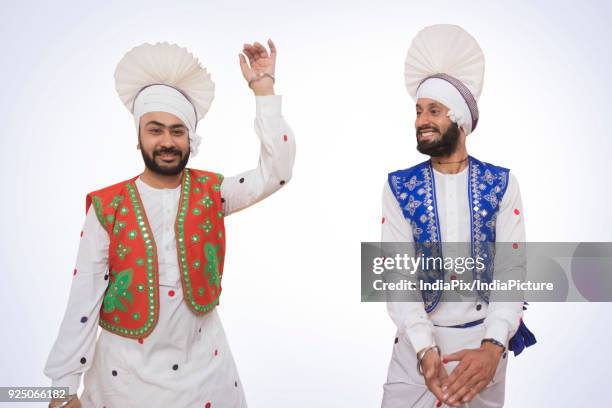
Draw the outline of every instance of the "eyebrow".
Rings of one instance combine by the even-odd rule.
[[[428,108],[436,107],[440,107],[440,104],[435,102],[432,102],[427,105]],[[420,104],[416,104],[416,108],[418,109],[422,109],[421,105]]]
[[[154,125],[159,126],[164,128],[169,127],[164,124],[160,122],[152,120],[152,121],[147,122],[145,125],[145,127],[150,125]],[[186,126],[182,124],[174,124],[169,126],[170,129],[182,128],[186,128]]]

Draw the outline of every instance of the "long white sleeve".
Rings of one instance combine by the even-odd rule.
[[[109,238],[107,233],[100,224],[92,207],[86,217],[82,232],[67,308],[56,340],[48,358],[44,371],[45,375],[52,379],[52,387],[69,387],[70,395],[77,392],[82,374],[89,368],[93,360],[98,327],[99,312],[108,281],[108,254]]]
[[[257,168],[224,179],[221,186],[221,194],[224,200],[223,209],[226,216],[255,204],[278,190],[291,179],[295,155],[295,141],[293,133],[284,119],[281,112],[282,98],[279,94],[268,96],[256,96],[256,116],[254,125],[255,131],[261,142],[259,162]]]
[[[493,278],[497,280],[514,279],[523,279],[526,273],[525,269],[524,246],[526,241],[522,202],[518,183],[514,175],[510,173],[507,189],[501,202],[496,223],[496,241],[503,247],[496,253],[494,274]],[[486,328],[485,338],[493,338],[506,345],[511,337],[517,331],[522,315],[522,302],[495,302],[495,293],[492,293],[487,312],[487,316],[484,323]],[[510,245],[517,243],[516,250]]]
[[[425,311],[423,301],[416,298],[414,302],[387,302],[387,309],[390,316],[393,321],[398,328],[399,332],[408,337],[416,352],[434,343],[433,330],[433,324]],[[388,183],[385,183],[382,198],[382,217],[381,242],[413,242],[412,230],[402,213],[402,211]]]

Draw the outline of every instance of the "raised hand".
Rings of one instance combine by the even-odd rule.
[[[274,95],[273,87],[274,83],[275,68],[277,52],[276,47],[270,38],[268,44],[270,51],[269,53],[263,45],[258,42],[251,44],[245,43],[241,54],[239,54],[240,65],[243,76],[256,95]]]

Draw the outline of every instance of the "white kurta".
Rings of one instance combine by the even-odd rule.
[[[434,343],[439,345],[445,355],[463,348],[479,348],[482,338],[494,338],[507,346],[509,340],[518,328],[522,312],[522,302],[492,302],[488,305],[477,298],[470,301],[456,302],[440,302],[432,313],[426,313],[422,302],[387,302],[388,312],[398,329],[383,399],[383,407],[433,407],[437,400],[426,388],[422,377],[416,372],[416,352]],[[434,169],[435,189],[441,237],[441,242],[470,242],[470,199],[468,195],[468,167],[456,174],[443,174]],[[501,202],[496,222],[496,242],[525,242],[525,232],[522,205],[518,183],[514,175],[510,173],[507,189]],[[382,242],[413,242],[412,230],[401,209],[389,185],[385,183],[382,200],[383,204]],[[488,395],[483,391],[470,406],[494,407],[503,405],[505,368],[507,364],[506,353],[500,362],[494,383],[489,386]],[[468,329],[456,329],[437,327],[457,325],[485,318],[484,324]],[[504,279],[504,269],[495,267],[495,279]],[[457,363],[450,363],[446,367],[450,373]],[[449,281],[450,276],[446,275],[444,280]],[[496,388],[490,389],[495,383]]]
[[[102,329],[96,343],[100,308],[108,282],[108,255],[109,237],[96,218],[94,210],[88,212],[83,229],[68,305],[59,333],[45,368],[45,374],[52,379],[52,386],[69,387],[71,394],[76,392],[84,372],[84,391],[80,398],[84,407],[197,407],[201,408],[246,407],[245,397],[231,353],[216,308],[202,316],[196,316],[184,302],[178,266],[174,228],[180,194],[180,186],[173,189],[158,189],[148,186],[139,177],[136,182],[157,245],[159,268],[160,309],[158,322],[151,335],[142,340],[128,339]],[[250,206],[276,191],[290,180],[295,154],[294,135],[281,115],[281,96],[257,96],[255,130],[261,141],[259,167],[224,180],[220,188],[225,216]]]

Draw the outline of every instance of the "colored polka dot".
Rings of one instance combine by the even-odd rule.
[[[175,295],[175,291],[173,290],[169,290],[168,293],[169,296],[172,297]]]
[[[208,402],[205,404],[205,408],[211,408],[211,404],[212,403]]]
[[[74,277],[77,273],[77,271],[76,267],[73,271],[73,275]]]
[[[104,280],[108,280],[109,279],[109,275],[107,274],[104,275]]]
[[[385,217],[382,217],[381,223],[384,224],[385,222]]]
[[[80,237],[83,237],[83,231],[80,232]]]
[[[88,319],[87,316],[83,316],[82,318],[81,316],[80,322],[82,323],[86,323]]]
[[[245,182],[244,181],[244,178],[240,178],[239,181],[241,183]]]
[[[218,351],[216,348],[214,351],[214,355],[217,356],[218,355]]]
[[[286,143],[288,139],[288,136],[285,134],[283,135],[283,139]]]
[[[477,304],[476,306],[476,310],[479,311],[482,309],[482,305],[481,304]]]
[[[116,370],[112,370],[112,374],[113,376],[117,376],[117,371]]]
[[[234,384],[236,388],[238,385],[236,380]]]
[[[199,328],[198,332],[201,333],[201,330],[203,329]]]
[[[86,359],[87,358],[83,357],[80,359],[80,363],[82,364],[85,364],[86,363]]]
[[[513,243],[512,245],[513,249],[517,249],[518,248],[518,244],[517,243]]]
[[[397,344],[399,340],[397,336],[394,341],[394,344]]]
[[[174,364],[172,367],[172,368],[174,371],[178,370],[179,367],[178,364]]]
[[[520,213],[520,211],[516,208],[515,207],[514,212],[515,215],[519,215]]]
[[[285,184],[285,180],[281,180],[280,183],[280,185],[284,185]]]
[[[450,279],[452,280],[456,280],[457,278],[457,276],[455,275],[451,275]]]
[[[224,203],[225,203],[225,200],[222,196],[221,198],[221,202]]]
[[[144,339],[143,338],[139,338],[138,341],[139,344],[143,344],[144,343]]]

